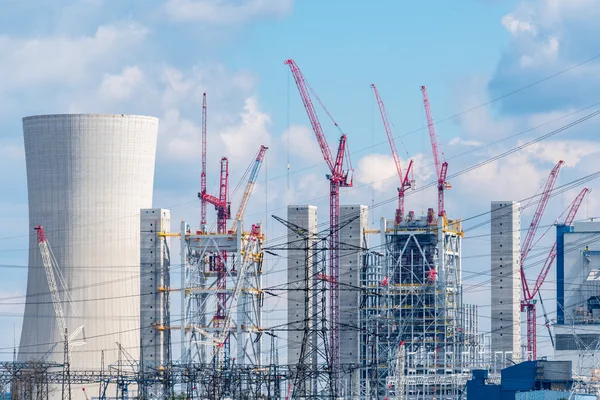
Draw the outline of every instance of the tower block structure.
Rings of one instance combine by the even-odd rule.
[[[226,368],[230,365],[232,356],[237,364],[249,364],[257,366],[262,365],[260,333],[262,329],[262,264],[263,258],[262,245],[265,239],[260,225],[253,225],[250,232],[243,232],[240,225],[235,233],[226,233],[204,234],[200,231],[193,232],[186,222],[181,223],[181,262],[184,272],[182,277],[183,297],[182,351],[184,363],[197,364],[212,363],[216,366]],[[230,285],[225,288],[218,287],[220,274],[224,272]],[[215,311],[222,307],[223,297],[227,305],[223,319]],[[230,349],[232,337],[235,343],[235,350]]]

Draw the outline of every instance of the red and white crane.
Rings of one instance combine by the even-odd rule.
[[[330,294],[330,345],[329,366],[332,370],[333,375],[332,380],[333,391],[332,395],[337,395],[339,390],[340,352],[339,331],[340,327],[339,312],[340,307],[338,281],[339,283],[339,228],[339,197],[340,187],[352,187],[352,179],[349,175],[352,169],[350,165],[344,170],[344,160],[349,165],[349,157],[345,158],[347,150],[345,134],[341,134],[335,160],[334,160],[313,104],[310,93],[311,89],[296,63],[291,58],[284,62],[289,66],[295,81],[314,132],[322,152],[323,157],[329,169],[327,177],[330,182],[330,245],[329,256],[331,289]],[[335,126],[339,128],[316,94],[316,99],[332,120]]]
[[[236,215],[233,221],[231,232],[235,233],[237,231],[238,223],[242,219],[251,194],[256,182],[257,177],[261,167],[266,151],[268,148],[262,144],[253,162],[252,169],[244,192]]]
[[[206,166],[207,138],[206,120],[207,116],[206,99],[206,93],[203,93],[202,112],[202,155],[201,186],[201,190],[199,194],[199,197],[201,201],[201,230],[204,234],[206,232],[207,224],[207,202],[203,196],[207,193],[206,182]]]
[[[556,240],[551,249],[537,278],[532,290],[530,290],[522,268],[521,272],[523,291],[523,300],[521,303],[521,311],[527,310],[527,348],[528,352],[535,361],[537,354],[537,335],[535,298],[538,294],[542,307],[544,308],[540,292],[541,287],[544,282],[555,259],[557,253],[556,249],[557,245]],[[567,215],[562,224],[565,225],[571,225],[583,200],[589,189],[584,187],[569,207]],[[545,325],[548,330],[550,329],[550,322],[544,309],[544,313]]]
[[[388,118],[386,109],[375,84],[370,84],[374,91],[379,108],[383,123],[394,160],[400,181],[400,185],[398,189],[398,207],[396,211],[395,222],[397,226],[404,219],[404,203],[405,191],[414,186],[414,179],[411,180],[409,177],[412,171],[413,160],[410,160],[405,175],[402,174],[401,161],[399,158],[390,124]]]
[[[421,87],[427,120],[429,133],[433,152],[434,163],[436,168],[436,172],[438,193],[438,216],[442,217],[446,216],[444,202],[444,189],[451,189],[450,183],[446,182],[448,163],[445,161],[441,162],[439,148],[429,100],[425,86],[421,86]]]
[[[227,233],[227,220],[230,219],[230,203],[228,200],[228,186],[229,180],[228,161],[227,157],[222,157],[221,160],[219,192],[219,197],[214,196],[206,193],[201,194],[201,198],[208,203],[212,204],[215,208],[217,212],[217,233],[222,234]]]
[[[526,311],[527,317],[527,353],[534,361],[536,358],[536,314],[534,296],[531,295],[525,274],[524,265],[528,255],[532,248],[534,243],[533,241],[543,214],[557,179],[561,166],[565,163],[561,159],[552,170],[544,186],[540,199],[521,248],[520,265],[520,272],[523,295],[523,299],[521,302],[521,312]]]

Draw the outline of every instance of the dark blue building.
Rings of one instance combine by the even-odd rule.
[[[473,378],[467,382],[467,395],[469,399],[502,400],[514,400],[518,392],[549,390],[567,392],[571,390],[573,384],[572,373],[572,365],[570,361],[550,361],[540,360],[524,362],[501,370],[501,384],[487,384],[488,370],[472,370]]]

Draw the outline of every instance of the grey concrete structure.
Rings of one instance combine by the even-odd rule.
[[[171,360],[170,348],[171,344],[169,288],[170,290],[170,268],[169,237],[158,235],[162,232],[170,232],[170,210],[164,209],[142,209],[140,223],[140,265],[141,269],[140,282],[140,328],[141,342],[140,367],[143,372],[151,376],[157,372],[165,371]],[[141,388],[143,392],[143,398],[152,399],[160,399],[168,397],[169,389],[165,382],[148,384]]]
[[[84,325],[86,344],[73,349],[71,369],[100,368],[102,350],[106,366],[118,360],[117,341],[134,359],[139,359],[140,332],[140,209],[152,207],[152,198],[158,119],[147,116],[84,114],[80,115],[53,115],[26,117],[23,121],[29,204],[29,223],[31,230],[27,295],[18,360],[38,359],[51,348],[51,343],[58,343],[48,360],[63,361],[63,348],[39,251],[33,233],[33,226],[42,224],[76,308],[63,304],[69,332]],[[65,288],[59,287],[63,301]]]
[[[520,203],[512,201],[492,201],[491,206],[491,309],[492,351],[513,354],[511,359],[516,360],[521,356],[521,322],[520,303],[521,295],[520,272]]]
[[[346,223],[350,218],[354,220],[340,229],[340,241],[342,248],[340,252],[340,275],[339,279],[340,295],[340,364],[346,364],[359,363],[359,337],[360,333],[359,320],[360,291],[347,289],[359,288],[362,263],[362,253],[355,248],[363,246],[363,231],[368,225],[368,207],[364,205],[340,205],[340,225]]]
[[[312,308],[313,304],[309,304],[309,311],[305,306],[305,290],[307,286],[305,279],[307,267],[309,276],[314,278],[313,265],[316,261],[314,251],[310,250],[307,253],[306,246],[313,247],[312,240],[306,241],[300,236],[288,229],[288,243],[296,249],[287,250],[287,278],[288,286],[291,290],[287,294],[287,319],[289,326],[287,346],[287,364],[296,364],[299,359],[303,337],[305,314],[308,310],[308,315],[313,315]],[[317,207],[309,205],[289,205],[287,211],[287,221],[298,226],[308,230],[309,234],[316,235],[318,224]]]

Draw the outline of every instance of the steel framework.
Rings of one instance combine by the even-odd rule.
[[[231,363],[230,337],[234,337],[237,348],[235,359],[236,364],[262,366],[261,342],[263,293],[262,288],[262,267],[263,255],[262,244],[264,240],[260,225],[253,225],[251,232],[246,233],[238,226],[237,233],[213,234],[193,233],[187,223],[182,222],[180,235],[181,241],[181,262],[183,266],[182,286],[183,290],[182,363],[191,365],[212,363],[216,366],[230,367]],[[233,283],[231,288],[219,289],[219,271],[225,271],[228,282]],[[219,308],[225,308],[224,318],[220,319],[214,318],[210,319],[206,317]],[[223,265],[217,265],[222,261]]]
[[[385,252],[382,256],[372,255],[365,262],[363,277],[363,300],[361,310],[361,325],[365,331],[362,344],[363,370],[361,374],[361,399],[397,396],[407,399],[434,398],[457,398],[463,390],[462,386],[468,377],[470,369],[479,364],[481,356],[477,322],[477,306],[462,304],[461,241],[463,235],[460,220],[448,220],[446,228],[440,229],[432,208],[426,217],[416,218],[411,212],[399,226],[394,220],[381,219],[381,239]],[[396,376],[405,382],[402,389],[395,387]],[[403,355],[406,361],[398,363],[398,354]]]

